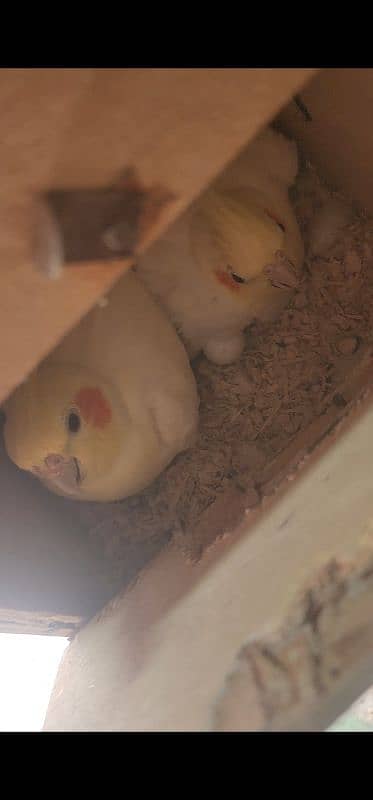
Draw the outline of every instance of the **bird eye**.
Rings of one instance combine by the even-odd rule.
[[[246,280],[232,270],[231,267],[228,266],[229,271],[231,276],[235,282],[241,284],[245,284],[246,282]]]
[[[67,425],[69,432],[74,434],[78,432],[81,426],[81,420],[79,416],[76,412],[72,411],[73,412],[70,412],[67,418]]]
[[[240,276],[234,273],[231,273],[232,277],[234,281],[240,284],[244,284],[245,282],[245,280]]]

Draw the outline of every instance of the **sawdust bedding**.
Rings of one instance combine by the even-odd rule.
[[[75,506],[85,528],[102,548],[105,568],[124,583],[128,582],[143,564],[173,537],[188,556],[196,560],[214,538],[235,527],[245,511],[261,504],[264,470],[309,427],[310,422],[331,408],[341,411],[346,402],[338,388],[372,339],[373,319],[373,223],[364,214],[355,212],[333,246],[323,258],[310,255],[309,244],[310,228],[321,206],[331,194],[308,163],[303,166],[292,196],[306,245],[306,262],[295,295],[279,320],[273,324],[254,323],[246,332],[246,349],[239,363],[226,367],[217,367],[200,356],[193,365],[201,399],[199,437],[193,449],[177,457],[151,487],[131,499],[103,505],[91,503]]]

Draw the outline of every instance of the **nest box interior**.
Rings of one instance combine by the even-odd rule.
[[[244,519],[255,537],[255,521],[264,501],[297,470],[348,414],[371,387],[373,312],[373,126],[371,70],[321,70],[296,97],[292,97],[271,122],[298,141],[302,164],[291,196],[306,244],[306,260],[302,280],[288,307],[274,324],[254,323],[246,331],[246,349],[240,361],[228,367],[217,367],[201,356],[192,363],[201,399],[199,436],[195,447],[178,457],[150,487],[138,495],[114,504],[77,503],[53,496],[34,479],[10,463],[1,444],[0,459],[1,524],[0,539],[0,629],[70,635],[120,590],[134,580],[140,569],[172,539],[190,561],[197,561],[219,536],[233,532]],[[326,254],[312,254],[308,246],[316,214],[329,197],[340,197],[350,210],[347,221]]]

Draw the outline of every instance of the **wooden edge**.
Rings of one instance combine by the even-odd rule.
[[[36,612],[34,611],[30,612],[18,609],[0,608],[0,632],[14,634],[30,634],[60,636],[70,638],[74,635],[80,626],[87,620],[80,616],[61,615],[46,611]]]

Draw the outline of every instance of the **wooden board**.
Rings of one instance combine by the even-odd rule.
[[[198,731],[204,730],[325,729],[371,682],[373,628],[371,614],[373,591],[373,534],[372,453],[373,407],[369,401],[360,415],[357,410],[351,421],[344,422],[345,432],[331,448],[325,443],[294,482],[257,518],[256,525],[249,529],[250,515],[237,532],[214,544],[197,565],[189,564],[174,547],[164,552],[145,570],[131,590],[116,598],[78,634],[66,652],[56,682],[46,720],[46,730]],[[259,676],[248,668],[255,655]]]
[[[317,70],[306,69],[4,69],[0,71],[0,105],[2,132],[0,146],[0,212],[2,221],[0,239],[0,403],[111,286],[128,265],[124,261],[69,267],[59,281],[50,281],[35,271],[31,246],[34,193],[47,188],[107,186],[126,167],[135,167],[144,185],[162,184],[175,194],[176,198],[149,236],[149,242],[183,209],[245,144]]]
[[[324,70],[302,91],[301,95],[310,119],[293,103],[285,108],[280,117],[282,128],[297,139],[322,175],[338,188],[354,199],[358,207],[365,207],[373,214],[373,139],[372,135],[373,119],[373,68],[354,68],[350,69],[330,68]]]

